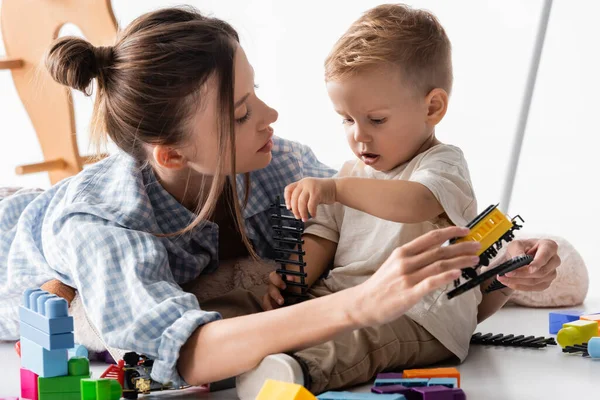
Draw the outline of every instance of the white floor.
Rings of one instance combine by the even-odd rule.
[[[514,400],[597,398],[600,387],[600,362],[579,356],[562,354],[558,346],[550,346],[544,349],[525,349],[473,346],[466,361],[458,367],[461,373],[462,387],[470,400]],[[482,324],[478,330],[483,332],[525,334],[525,335],[548,336],[548,309],[529,309],[513,307],[507,307]],[[0,343],[0,398],[19,395],[19,360],[11,343]],[[196,399],[219,400],[237,398],[233,390],[211,393],[203,393],[194,388],[186,391],[157,393],[144,398],[177,399]],[[600,298],[588,300],[582,308],[591,312],[600,312]],[[96,364],[91,367],[96,378],[107,366],[103,364]],[[353,389],[359,392],[369,391],[370,384]]]

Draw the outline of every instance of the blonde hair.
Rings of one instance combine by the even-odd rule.
[[[450,93],[452,86],[451,44],[444,29],[435,16],[428,11],[415,9],[403,4],[384,4],[371,9],[364,13],[362,17],[355,21],[336,43],[325,61],[325,81],[340,80],[364,69],[384,64],[389,64],[399,67],[404,80],[415,87],[419,93],[425,95],[435,88],[441,88]]]

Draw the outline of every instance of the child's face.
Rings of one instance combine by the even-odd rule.
[[[351,77],[327,82],[327,90],[336,112],[341,115],[348,142],[355,155],[366,164],[379,171],[388,171],[408,161],[421,151],[422,147],[429,143],[434,133],[434,127],[428,117],[429,107],[425,96],[417,96],[413,88],[403,82],[398,68],[390,66],[382,66],[359,72]]]

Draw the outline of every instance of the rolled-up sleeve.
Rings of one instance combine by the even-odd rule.
[[[89,318],[108,346],[143,354],[155,360],[151,378],[162,383],[172,382],[176,385],[185,384],[176,367],[181,347],[199,326],[221,318],[220,313],[201,310],[195,295],[183,291],[175,281],[170,267],[168,254],[161,238],[149,233],[124,228],[115,223],[89,213],[76,213],[67,215],[55,222],[53,228],[56,234],[56,249],[49,249],[51,253],[59,254],[65,267],[65,282],[77,288]]]

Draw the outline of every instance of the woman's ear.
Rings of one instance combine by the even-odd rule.
[[[447,92],[443,89],[439,88],[434,88],[436,89],[431,90],[427,96],[426,95],[425,103],[427,107],[427,122],[433,126],[437,125],[442,120],[446,113],[448,105],[449,97]]]
[[[180,169],[186,166],[186,160],[185,156],[175,149],[171,147],[160,145],[155,145],[153,151],[153,156],[155,161],[158,166],[169,169]]]

